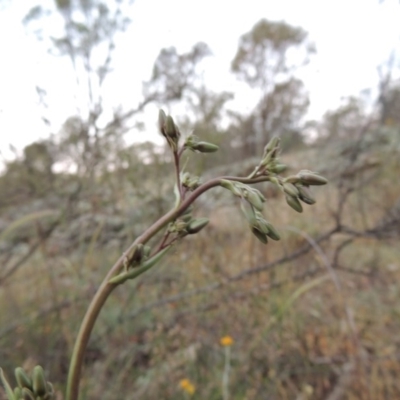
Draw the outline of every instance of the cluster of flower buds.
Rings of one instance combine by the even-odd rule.
[[[160,110],[159,113],[158,125],[160,132],[166,139],[171,149],[176,152],[178,148],[178,144],[180,136],[181,135],[179,129],[170,115],[167,116],[163,110]]]
[[[269,142],[264,148],[263,156],[259,164],[255,169],[255,173],[261,174],[270,173],[278,174],[285,171],[288,167],[286,165],[279,162],[278,156],[280,152],[280,137],[273,137]]]
[[[212,143],[201,141],[198,137],[194,135],[191,135],[185,140],[184,147],[195,152],[206,153],[212,153],[218,151],[219,147],[216,145]]]
[[[183,172],[185,173],[181,173],[180,179],[181,179],[182,186],[186,188],[190,191],[192,191],[199,187],[201,183],[200,177],[191,175],[187,172]]]
[[[0,378],[5,388],[8,400],[54,400],[56,397],[52,384],[45,379],[44,371],[41,366],[37,365],[33,370],[31,376],[26,373],[23,368],[19,367],[15,369],[15,377],[18,386],[12,389],[5,377],[1,369],[0,370]]]
[[[311,192],[310,186],[318,186],[327,184],[327,179],[317,173],[307,170],[302,170],[296,175],[290,176],[280,181],[276,178],[271,179],[271,182],[278,184],[278,185],[284,193],[288,204],[291,207],[296,211],[300,213],[304,210],[300,201],[306,204],[311,205],[315,203],[316,201]]]
[[[247,200],[253,207],[259,211],[263,211],[263,204],[266,200],[263,194],[258,190],[240,182],[222,179],[220,182],[220,186],[224,187],[224,188],[229,190],[236,196],[243,199]]]
[[[250,226],[252,232],[262,243],[266,244],[268,241],[268,237],[274,240],[280,240],[280,236],[274,226],[264,218],[262,214],[263,206],[266,200],[262,193],[258,190],[240,182],[225,180],[221,180],[221,186],[231,191],[235,196],[239,197],[243,200],[241,203],[241,208]]]
[[[136,245],[135,245],[128,256],[125,257],[125,263],[124,261],[125,270],[128,270],[130,268],[135,268],[139,266],[145,261],[147,260],[150,254],[151,250],[150,246],[144,245],[140,243]]]
[[[189,234],[195,234],[201,231],[209,222],[209,218],[194,218],[189,214],[187,214],[182,216],[178,219],[171,223],[168,227],[168,231],[171,233],[177,233],[181,238]]]
[[[264,217],[261,212],[256,209],[249,203],[242,201],[241,208],[250,226],[251,231],[262,243],[267,244],[268,242],[268,237],[276,241],[280,240],[280,236],[278,232],[274,226],[268,221]]]

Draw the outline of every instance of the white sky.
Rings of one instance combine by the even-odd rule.
[[[393,50],[400,51],[400,5],[398,0],[387,0],[381,4],[378,0],[248,0],[244,1],[220,0],[136,0],[131,9],[133,21],[128,31],[119,38],[114,60],[115,71],[109,78],[106,88],[107,104],[111,107],[121,104],[127,109],[136,105],[140,98],[142,81],[150,77],[152,65],[162,47],[176,46],[179,52],[188,51],[196,42],[205,41],[213,51],[213,57],[205,63],[205,79],[208,87],[215,92],[224,90],[235,91],[236,97],[230,106],[243,112],[251,110],[254,105],[254,96],[244,83],[238,82],[228,69],[235,54],[240,36],[250,30],[259,19],[284,20],[293,25],[300,26],[309,33],[309,37],[316,45],[317,53],[301,75],[309,92],[311,102],[308,117],[318,119],[329,109],[337,108],[343,96],[358,95],[361,90],[376,87],[378,81],[377,66],[387,60]],[[73,76],[67,60],[48,55],[45,45],[39,43],[32,35],[27,35],[21,21],[31,7],[41,2],[3,0],[4,7],[0,8],[0,150],[5,157],[10,158],[9,143],[20,149],[37,139],[47,137],[51,131],[56,132],[67,117],[74,114],[75,106],[72,89]],[[47,90],[49,107],[46,116],[52,121],[51,129],[42,122],[43,111],[38,104],[36,84]],[[156,120],[155,110],[149,108],[141,118],[147,121]],[[154,133],[153,126],[148,125],[150,138]]]

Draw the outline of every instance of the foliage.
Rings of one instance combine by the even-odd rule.
[[[312,45],[306,41],[307,35],[303,29],[291,26],[284,22],[275,22],[262,19],[254,26],[251,31],[243,35],[240,40],[238,49],[230,67],[233,72],[252,87],[260,89],[261,98],[251,116],[246,120],[246,124],[251,126],[252,135],[247,135],[241,138],[246,155],[258,155],[261,143],[277,134],[289,136],[288,141],[297,141],[300,136],[299,124],[308,107],[308,97],[304,90],[303,83],[293,77],[293,73],[297,66],[288,60],[299,58],[299,54],[304,53],[304,59],[300,63],[307,62],[307,55],[313,51]],[[287,56],[291,51],[291,57]]]

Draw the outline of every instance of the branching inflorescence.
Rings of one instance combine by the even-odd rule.
[[[316,202],[309,187],[327,184],[327,180],[317,173],[307,170],[302,170],[298,173],[284,178],[278,175],[286,170],[286,166],[279,161],[280,139],[274,136],[265,147],[261,160],[252,173],[246,177],[224,176],[214,178],[202,183],[200,178],[189,173],[181,168],[181,158],[186,150],[198,153],[215,153],[219,148],[214,144],[204,141],[192,134],[181,144],[181,132],[172,117],[160,110],[158,122],[160,133],[164,136],[173,155],[176,179],[175,188],[176,199],[174,207],[159,219],[137,238],[110,269],[97,291],[88,308],[77,337],[72,355],[67,385],[66,400],[78,400],[80,376],[86,348],[95,322],[107,298],[114,289],[128,280],[134,279],[157,264],[172,247],[186,236],[196,234],[206,227],[209,221],[207,218],[195,218],[192,214],[195,200],[213,187],[221,187],[230,191],[239,199],[241,209],[253,234],[264,244],[268,243],[268,239],[280,240],[280,235],[271,222],[267,221],[262,213],[266,199],[260,191],[250,185],[262,182],[270,182],[278,186],[285,196],[287,204],[297,212],[303,212],[302,203],[311,205]],[[50,400],[56,398],[51,384],[45,380],[43,370],[40,366],[36,366],[30,378],[19,366],[15,371],[17,387],[12,389],[0,368],[0,377],[4,385],[9,400],[34,399]],[[148,243],[157,233],[163,233],[159,243],[152,247]]]

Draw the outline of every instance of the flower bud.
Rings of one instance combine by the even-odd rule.
[[[251,229],[252,232],[262,243],[267,244],[268,242],[268,240],[267,235],[262,232],[255,227],[252,226]]]
[[[19,400],[22,398],[22,389],[19,387],[15,387],[14,390],[14,399]]]
[[[250,189],[245,189],[243,192],[244,196],[249,203],[255,207],[258,211],[262,211],[263,209],[263,202],[265,202],[265,199],[259,191],[255,189],[249,188]]]
[[[185,231],[187,226],[187,222],[182,219],[179,219],[169,225],[168,230],[171,233],[179,233]]]
[[[44,374],[44,372],[43,368],[39,365],[38,365],[34,367],[32,374],[32,382],[33,390],[36,396],[42,396],[46,394],[47,390],[47,386]]]
[[[186,231],[190,234],[194,234],[199,232],[209,223],[209,219],[207,218],[197,218],[199,219],[194,219],[190,221],[186,227]]]
[[[55,393],[53,385],[48,381],[47,383],[47,387],[48,389],[47,393],[43,398],[43,400],[51,400],[55,399]]]
[[[283,164],[280,164],[278,163],[269,167],[269,171],[278,174],[283,172],[287,169],[287,165]]]
[[[284,182],[283,184],[283,188],[284,192],[290,196],[294,197],[298,197],[299,195],[299,191],[296,186],[295,186],[291,183]]]
[[[303,201],[305,203],[311,205],[315,203],[316,201],[313,196],[310,189],[308,187],[304,186],[297,186],[299,193],[299,199]]]
[[[161,108],[159,111],[159,112],[158,124],[159,130],[162,135],[166,137],[166,121],[167,117],[165,113]]]
[[[4,374],[2,368],[0,368],[0,380],[3,384],[7,397],[12,400],[15,398],[14,393],[14,392],[11,387]]]
[[[186,172],[185,173],[181,175],[181,182],[183,186],[190,190],[194,190],[199,186],[200,186],[201,181],[199,177],[197,176],[193,176]]]
[[[219,150],[219,146],[216,145],[212,143],[202,141],[192,146],[192,148],[193,150],[198,151],[202,153],[210,153],[215,152]]]
[[[246,219],[251,226],[257,226],[257,219],[256,214],[253,207],[248,203],[244,201],[241,201],[241,204],[240,204],[242,212],[243,212],[246,218]]]
[[[146,244],[143,248],[143,257],[148,258],[151,252],[151,247],[147,245]]]
[[[18,366],[15,370],[15,375],[16,381],[18,385],[21,389],[25,387],[32,390],[32,381],[23,368],[19,367]]]
[[[144,247],[142,243],[137,243],[132,250],[131,255],[129,258],[128,263],[129,263],[128,267],[138,265],[142,260],[144,253]]]
[[[165,114],[163,110],[159,110],[159,119],[158,123],[160,132],[166,139],[170,147],[173,151],[177,151],[177,147],[180,136],[180,133],[178,128],[175,124],[171,116]]]
[[[286,194],[286,201],[288,205],[296,211],[300,213],[303,211],[302,205],[301,204],[297,198],[298,197],[293,197],[289,195]]]
[[[309,171],[304,170],[302,171],[301,171],[297,174],[299,178],[304,185],[312,185],[310,186],[317,185],[324,185],[328,183],[328,180],[320,175]]]
[[[264,156],[268,154],[270,152],[275,148],[279,148],[280,142],[280,138],[276,136],[274,136],[268,143],[264,148]]]
[[[21,391],[21,395],[23,400],[34,400],[36,399],[34,393],[30,390],[26,388],[23,388]]]
[[[281,238],[277,230],[276,229],[270,222],[266,221],[265,222],[268,228],[268,233],[266,233],[270,238],[276,241],[279,241]]]

